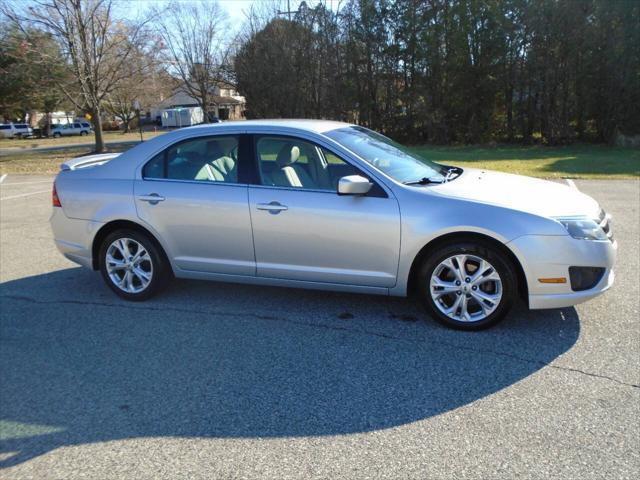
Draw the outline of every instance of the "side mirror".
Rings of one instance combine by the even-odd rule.
[[[373,185],[368,179],[359,175],[351,175],[340,178],[338,185],[338,195],[363,195],[369,192]]]

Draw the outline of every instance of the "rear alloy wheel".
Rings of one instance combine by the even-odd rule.
[[[135,231],[127,230],[120,230],[108,235],[103,242],[100,251],[100,269],[103,277],[108,286],[117,294],[123,298],[134,301],[145,300],[151,297],[165,285],[169,275],[169,270],[163,256],[153,242],[145,235]]]
[[[516,274],[509,260],[491,247],[472,243],[464,243],[445,247],[439,250],[424,263],[420,273],[420,298],[431,315],[440,322],[450,327],[466,330],[479,330],[494,325],[504,318],[510,308],[516,293]]]

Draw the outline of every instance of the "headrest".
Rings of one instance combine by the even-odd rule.
[[[189,151],[187,152],[182,152],[177,155],[178,156],[191,163],[202,164],[203,162],[201,155],[196,152]]]
[[[210,161],[221,157],[224,156],[224,152],[217,141],[213,140],[207,142],[207,156],[209,157]]]
[[[298,160],[300,155],[300,151],[299,147],[291,144],[287,144],[283,146],[278,154],[276,161],[278,167],[281,168],[285,167],[294,163]]]

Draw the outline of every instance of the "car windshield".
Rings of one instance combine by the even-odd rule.
[[[0,130],[9,130],[11,127],[8,125],[0,125]]]
[[[382,135],[362,127],[354,126],[334,130],[324,133],[330,138],[338,142],[395,180],[402,183],[413,182],[419,182],[424,179],[437,183],[445,181],[448,169],[440,165],[425,159],[414,153],[405,147]]]

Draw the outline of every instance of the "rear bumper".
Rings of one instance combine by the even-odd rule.
[[[55,242],[58,249],[65,257],[71,261],[87,268],[93,269],[93,264],[91,256],[87,256],[86,251],[77,245],[71,244],[60,240],[56,240]]]
[[[54,207],[50,221],[56,246],[65,257],[73,262],[89,268],[93,268],[92,249],[92,242],[96,231],[100,228],[101,224],[97,222],[68,218],[64,213],[61,208]]]
[[[615,277],[614,267],[617,250],[617,243],[609,241],[596,241],[578,240],[568,236],[547,236],[527,235],[513,240],[508,245],[517,256],[523,268],[527,282],[529,308],[535,309],[561,308],[575,305],[589,300],[603,293],[613,285]],[[605,272],[599,282],[591,289],[580,291],[572,291],[569,270],[570,266],[599,267],[604,268]],[[541,283],[540,279],[566,277],[566,283],[558,284]]]

